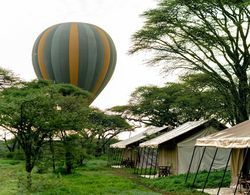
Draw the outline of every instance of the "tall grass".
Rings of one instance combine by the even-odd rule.
[[[0,195],[19,194],[102,194],[106,195],[112,194],[151,195],[162,194],[163,191],[167,194],[187,195],[194,194],[203,194],[195,190],[195,189],[203,187],[207,172],[201,172],[198,176],[194,188],[191,188],[192,183],[194,178],[194,174],[191,174],[186,185],[185,180],[186,175],[172,176],[165,177],[154,179],[147,179],[134,176],[132,169],[112,169],[106,166],[107,164],[106,160],[100,159],[92,159],[86,162],[84,166],[76,168],[73,174],[69,175],[61,175],[60,172],[53,174],[50,169],[49,171],[42,174],[37,174],[37,166],[32,174],[33,182],[33,186],[31,192],[28,192],[26,187],[25,178],[26,176],[24,166],[24,161],[5,159],[0,159],[0,171],[1,175],[0,180]],[[221,171],[211,172],[206,188],[215,188],[219,186],[223,172]],[[227,171],[223,186],[229,186],[230,182],[230,172]]]
[[[152,191],[146,188],[142,185],[138,185],[128,178],[117,175],[115,175],[111,169],[106,166],[107,162],[103,160],[96,160],[94,159],[87,162],[85,166],[76,168],[74,173],[70,175],[60,175],[60,173],[56,174],[49,173],[39,174],[34,170],[32,175],[33,179],[33,183],[32,188],[29,193],[26,188],[24,166],[24,161],[5,160],[1,159],[0,162],[1,177],[0,178],[0,195],[4,194],[8,195],[15,194],[80,194],[103,194],[107,195],[120,194],[130,194],[155,195],[159,194]]]

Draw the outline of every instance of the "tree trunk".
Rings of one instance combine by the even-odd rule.
[[[66,168],[66,174],[71,174],[72,173],[73,165],[73,156],[71,152],[69,151],[68,150],[65,154]]]
[[[236,104],[237,112],[236,122],[237,124],[247,120],[249,119],[248,112],[248,95],[249,91],[248,86],[248,81],[246,73],[241,74],[241,77],[237,77],[239,78],[238,95],[237,102]]]
[[[32,158],[30,153],[27,153],[25,154],[26,158],[26,165],[27,181],[27,188],[30,192],[32,185],[32,180],[31,173],[34,166],[32,162]]]
[[[49,141],[50,145],[50,149],[52,157],[52,162],[53,172],[55,172],[55,157],[54,144],[53,140],[50,136],[50,143]]]

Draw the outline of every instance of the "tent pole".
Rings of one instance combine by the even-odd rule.
[[[137,151],[137,154],[135,166],[135,174],[138,174],[139,170],[140,154],[141,155],[142,148],[139,147]]]
[[[118,159],[117,165],[119,165],[121,169],[121,159],[123,149],[121,148],[119,148]]]
[[[107,164],[108,166],[111,165],[111,148],[109,148],[108,151],[108,160]]]
[[[113,164],[114,165],[116,165],[117,154],[117,150],[119,149],[115,148],[114,151]]]
[[[111,148],[109,148],[107,154],[108,152],[108,157],[107,166],[110,166],[111,164],[111,156],[110,158],[111,154]]]
[[[143,151],[141,156],[142,158],[142,162],[141,166],[140,175],[142,175],[143,170],[144,158],[146,147],[143,147]]]
[[[135,175],[137,163],[138,154],[139,146],[138,149],[136,147],[135,150],[136,156],[134,164],[134,170],[133,172]]]
[[[191,159],[188,170],[185,180],[185,184],[186,183],[190,172],[192,162],[194,157],[195,151],[197,146],[195,146],[193,150],[192,156]]]
[[[147,147],[147,156],[146,160],[145,164],[146,162],[146,167],[144,171],[144,175],[146,175],[148,163],[150,151],[150,147]]]
[[[223,176],[218,190],[217,195],[219,195],[219,193],[223,183],[225,175],[228,165],[232,152],[232,148],[231,148],[229,156],[227,161],[226,166],[224,170]]]
[[[195,182],[199,171],[202,160],[203,159],[206,148],[206,145],[203,150],[203,152],[199,163],[198,166],[195,176],[194,180],[193,181],[192,187],[194,187]]]
[[[157,146],[156,153],[156,159],[154,168],[155,178],[157,174],[156,166],[157,168],[158,160],[159,149]],[[154,150],[155,152],[155,149]]]
[[[121,158],[122,148],[119,148],[118,153],[117,160],[117,164],[118,166],[121,165],[121,161],[120,160]]]
[[[216,148],[215,153],[212,160],[209,170],[209,172],[208,173],[203,187],[202,192],[204,192],[205,187],[207,183],[211,170],[214,163],[215,158],[218,150],[218,148]]]
[[[152,153],[151,156],[150,171],[150,173],[149,173],[151,177],[152,166],[154,155],[154,149],[150,147],[151,153]]]
[[[143,152],[143,148],[140,148],[140,150],[138,162],[137,174],[139,175],[140,164],[141,162],[141,157]]]
[[[246,154],[245,152],[243,160],[239,175],[237,181],[236,187],[234,193],[234,195],[236,194],[237,189],[239,182],[240,178],[241,178],[243,166],[245,162],[248,151],[248,146],[246,149]]]
[[[156,151],[155,165],[154,170],[154,174],[155,172],[154,179],[156,177],[157,173],[156,166],[157,168],[158,160],[159,148],[155,148],[157,149],[154,148],[154,152]]]
[[[122,148],[121,150],[123,150],[121,152],[120,165],[122,165],[122,163],[124,156],[126,148]]]

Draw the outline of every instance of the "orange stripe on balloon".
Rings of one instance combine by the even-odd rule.
[[[79,37],[77,23],[72,23],[71,25],[69,39],[69,60],[70,78],[70,83],[74,85],[77,85],[78,83],[78,77],[79,59]]]
[[[50,28],[46,30],[42,35],[39,42],[38,47],[38,62],[42,76],[43,79],[48,79],[48,75],[46,70],[46,66],[44,60],[44,50],[46,42],[46,40],[49,34],[52,29],[53,28]]]
[[[104,80],[108,70],[110,62],[110,48],[109,41],[104,31],[101,29],[97,27],[96,28],[96,29],[99,34],[104,46],[104,60],[102,69],[100,73],[97,81],[94,87],[91,91],[94,95],[94,97],[101,86]]]

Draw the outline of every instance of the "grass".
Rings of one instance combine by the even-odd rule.
[[[28,193],[25,186],[26,176],[24,170],[24,162],[22,161],[5,159],[0,159],[0,168],[1,172],[0,183],[0,194],[6,195],[17,194],[100,194],[107,195],[111,194],[138,195],[149,195],[166,194],[185,195],[194,194],[198,195],[203,193],[194,190],[190,188],[194,175],[191,173],[188,184],[185,184],[185,175],[163,177],[165,178],[150,179],[140,178],[132,174],[133,170],[129,169],[111,169],[106,166],[106,161],[100,159],[98,160],[94,159],[87,162],[86,165],[75,169],[74,173],[70,175],[64,175],[48,173],[38,174],[35,169],[32,174],[33,182],[32,192]],[[222,176],[222,171],[212,173],[206,187],[218,187],[220,181]],[[207,174],[206,172],[203,172],[198,175],[195,187],[198,188],[202,188]],[[225,181],[223,185],[226,186],[230,184],[230,173],[227,172]]]
[[[190,187],[192,186],[195,174],[190,174],[189,178],[187,183],[185,183],[186,174],[184,174],[176,176],[171,176],[159,178],[152,180],[144,180],[144,181],[149,187],[153,187],[164,190],[170,192],[174,192],[177,194],[200,194],[202,193],[194,190],[195,189],[202,189],[208,173],[204,171],[198,174],[194,187]],[[215,171],[210,173],[209,179],[206,185],[206,188],[215,188],[219,187],[223,173],[223,171]],[[222,187],[228,187],[230,184],[231,178],[230,173],[231,172],[227,171],[225,177]]]
[[[114,174],[112,169],[106,167],[106,161],[102,160],[91,160],[83,167],[77,168],[73,174],[69,175],[64,175],[48,173],[44,174],[38,174],[34,171],[32,175],[33,181],[33,185],[32,190],[30,194],[89,194],[103,194],[107,195],[116,194],[128,194],[135,195],[133,194],[144,195],[156,195],[160,193],[156,193],[142,185],[139,185],[133,182],[131,179]],[[26,185],[25,181],[24,162],[20,161],[0,159],[0,167],[1,171],[0,184],[0,194],[6,195],[17,194],[28,194],[25,185]]]

